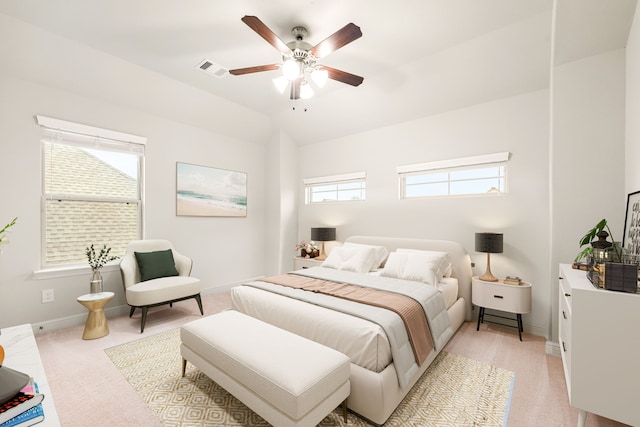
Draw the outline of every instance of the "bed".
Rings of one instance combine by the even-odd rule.
[[[461,244],[451,241],[365,236],[355,236],[347,239],[341,252],[331,253],[324,264],[330,266],[336,262],[337,254],[371,247],[376,248],[376,256],[380,255],[380,248],[384,248],[386,255],[382,265],[369,271],[344,271],[340,268],[316,267],[295,272],[291,276],[301,276],[310,280],[327,280],[374,288],[381,291],[389,290],[405,293],[418,292],[427,318],[433,345],[421,361],[412,358],[407,341],[414,345],[409,333],[396,330],[398,321],[392,325],[385,325],[374,320],[375,316],[400,318],[388,310],[370,306],[361,312],[358,304],[341,299],[271,283],[268,278],[234,287],[231,291],[231,304],[234,309],[343,352],[351,358],[351,393],[348,400],[349,409],[379,426],[384,423],[464,321],[471,321],[471,264],[469,255]],[[424,283],[421,277],[408,276],[398,277],[394,271],[400,259],[404,268],[411,263],[406,260],[423,261],[426,253],[445,253],[448,266],[441,262],[442,272],[433,277],[434,286]],[[374,251],[367,249],[366,253],[371,255]],[[416,253],[408,255],[400,252]]]

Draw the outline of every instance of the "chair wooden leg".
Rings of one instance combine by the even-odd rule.
[[[134,313],[135,309],[135,307],[133,306],[131,306],[130,311],[129,317],[131,318]]]
[[[182,358],[182,375],[183,379],[185,377],[187,361],[185,358]]]
[[[142,311],[141,328],[141,333],[143,333],[146,321],[148,307],[142,307]]]
[[[196,300],[200,311],[202,316],[204,314],[203,312],[203,308],[200,294],[197,294],[195,297]]]

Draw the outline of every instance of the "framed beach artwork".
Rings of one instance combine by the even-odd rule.
[[[247,177],[246,173],[192,164],[177,162],[176,171],[176,215],[181,216],[232,217],[247,217],[247,189],[246,185]]]
[[[637,257],[640,257],[640,191],[628,194],[627,206],[623,238],[623,246],[625,250],[625,254]]]

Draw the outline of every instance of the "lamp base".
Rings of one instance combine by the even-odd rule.
[[[322,261],[326,259],[327,257],[325,250],[324,242],[323,240],[321,247],[320,255],[314,258],[317,260]]]
[[[489,274],[486,273],[480,276],[479,275],[479,280],[490,282],[496,282],[500,279],[494,276],[489,272]]]

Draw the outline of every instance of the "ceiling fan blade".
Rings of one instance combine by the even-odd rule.
[[[354,86],[359,86],[363,82],[364,78],[341,70],[326,66],[322,66],[322,69],[325,69],[328,73],[328,78],[344,83]]]
[[[362,36],[361,28],[352,23],[349,23],[339,30],[312,48],[311,51],[315,58],[322,58],[359,38]]]
[[[293,81],[292,81],[290,87],[291,85],[290,94],[290,99],[295,100],[299,99],[300,97],[300,93],[301,79],[297,79]]]
[[[240,19],[270,44],[283,54],[287,55],[292,53],[288,46],[258,18],[255,16],[251,16],[247,15]]]
[[[276,70],[280,69],[280,64],[270,64],[268,65],[255,66],[249,67],[230,70],[229,69],[229,73],[233,75],[241,75],[259,72]]]

